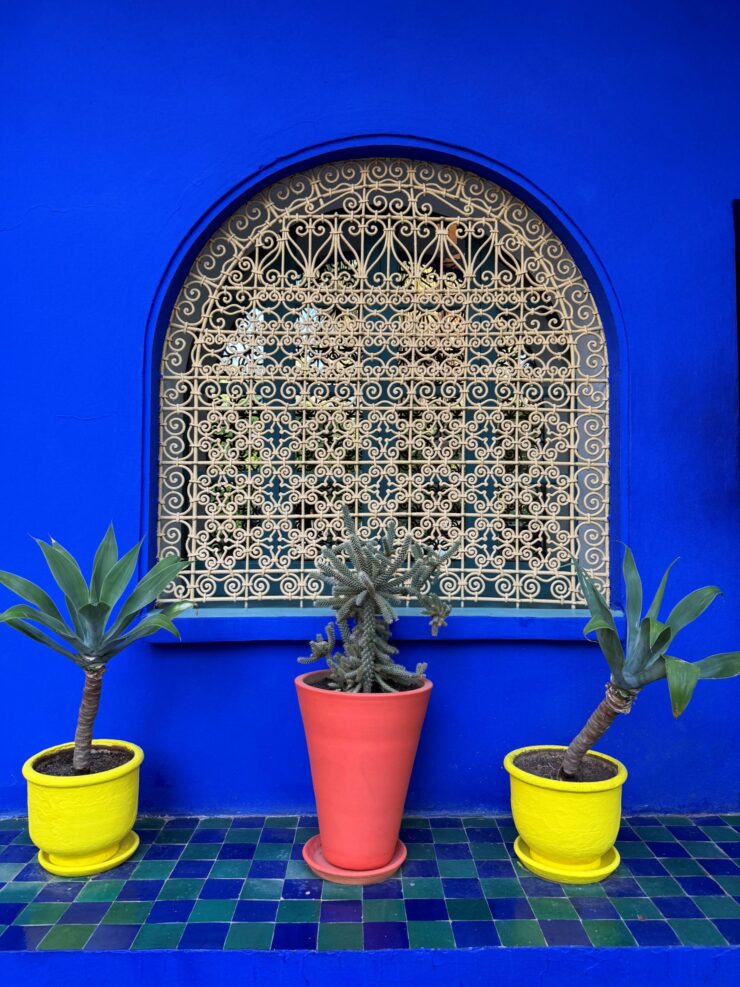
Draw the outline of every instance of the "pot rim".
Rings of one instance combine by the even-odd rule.
[[[35,770],[34,765],[40,758],[74,747],[74,742],[69,742],[53,746],[37,753],[26,760],[22,767],[22,774],[29,783],[50,788],[62,788],[67,789],[100,785],[117,779],[138,769],[144,758],[143,749],[137,745],[127,741],[112,739],[95,739],[92,746],[113,746],[133,751],[133,757],[123,764],[105,771],[87,775],[63,776],[46,775]]]
[[[504,767],[511,777],[535,787],[551,790],[584,794],[611,790],[621,787],[629,776],[625,765],[614,757],[592,750],[587,752],[614,765],[617,769],[617,773],[614,777],[598,781],[586,782],[574,782],[543,778],[522,769],[514,763],[515,759],[524,752],[537,750],[567,750],[566,745],[546,744],[524,746],[509,752],[504,759]]]
[[[298,676],[294,680],[296,688],[319,692],[326,697],[331,696],[338,700],[353,701],[375,701],[379,700],[392,701],[399,701],[431,691],[434,683],[425,676],[422,684],[419,688],[402,692],[384,693],[349,693],[324,689],[320,690],[313,687],[311,682],[307,681],[309,677],[325,677],[328,673],[328,669],[320,669],[320,670],[304,673]]]

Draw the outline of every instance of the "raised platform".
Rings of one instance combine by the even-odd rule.
[[[318,954],[332,954],[337,971],[352,972],[353,984],[371,983],[380,961],[368,954],[391,949],[408,957],[385,968],[385,983],[407,982],[414,952],[430,986],[443,968],[457,970],[462,984],[482,983],[494,970],[518,976],[547,968],[557,983],[561,972],[604,961],[603,983],[619,969],[637,983],[669,965],[673,983],[729,983],[740,955],[740,895],[740,815],[636,817],[625,820],[619,838],[621,868],[601,885],[558,885],[533,877],[518,864],[512,850],[515,833],[510,819],[498,817],[406,818],[401,835],[409,854],[398,877],[366,888],[328,884],[313,877],[301,858],[302,844],[317,832],[314,817],[142,818],[136,827],[142,841],[132,860],[115,870],[90,879],[54,878],[39,867],[22,818],[0,820],[0,981],[11,987],[33,972],[34,984],[54,983],[64,968],[72,973],[79,965],[69,954],[90,959],[81,967],[121,981],[134,972],[162,983],[178,983],[188,969],[188,983],[208,983],[210,977],[249,968],[267,977],[282,971],[276,983],[321,983],[327,969]],[[286,963],[274,968],[268,954],[282,953]],[[215,953],[241,955],[244,967],[235,959],[215,958]],[[299,963],[285,957],[296,952],[305,956]],[[89,956],[115,952],[107,961]],[[477,958],[454,956],[471,950]]]

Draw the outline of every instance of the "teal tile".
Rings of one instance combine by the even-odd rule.
[[[290,860],[287,867],[286,874],[286,878],[291,879],[314,879],[315,877],[314,873],[308,867],[303,860]]]
[[[662,815],[657,817],[661,825],[666,826],[687,826],[692,825],[692,821],[689,816],[681,815]]]
[[[682,945],[698,947],[705,946],[724,946],[728,944],[717,928],[711,921],[702,919],[670,919],[669,923],[678,937]]]
[[[185,923],[156,923],[142,926],[130,949],[155,949],[159,950],[176,949],[182,936],[185,927]]]
[[[175,866],[176,861],[142,861],[135,869],[132,876],[135,879],[145,879],[164,880],[168,878]]]
[[[625,897],[621,898],[611,898],[610,900],[623,920],[638,920],[661,919],[664,917],[654,903],[647,898],[643,897],[636,897],[634,898]]]
[[[188,923],[197,922],[231,922],[237,904],[236,900],[224,899],[202,899],[196,901],[193,909],[188,918]]]
[[[735,826],[740,826],[740,814],[729,813],[731,814],[723,814],[720,816],[728,825]]]
[[[642,840],[647,841],[676,842],[675,838],[671,832],[662,826],[641,826],[633,824],[634,831],[639,835]]]
[[[394,899],[369,899],[363,901],[363,922],[406,922],[405,908],[402,900]]]
[[[197,898],[205,882],[203,879],[179,878],[165,881],[158,895],[158,900],[193,900]]]
[[[431,833],[435,843],[443,843],[447,844],[456,843],[463,843],[467,842],[467,835],[464,829],[446,828],[432,828]]]
[[[165,819],[160,817],[139,817],[134,827],[135,830],[144,830],[161,829],[165,822]]]
[[[506,848],[503,844],[480,842],[482,843],[471,843],[470,846],[472,857],[477,860],[508,860],[508,854]]]
[[[20,829],[24,828],[26,824],[26,820],[25,817],[8,817],[6,818],[0,818],[0,831],[4,831]]]
[[[243,899],[254,899],[277,900],[281,898],[283,885],[283,881],[276,879],[263,879],[251,878],[245,881],[240,896]]]
[[[155,839],[154,844],[183,845],[188,843],[192,834],[192,829],[168,829],[159,833]]]
[[[37,947],[38,950],[78,950],[83,948],[95,929],[95,925],[78,925],[59,925],[52,927]]]
[[[218,855],[220,848],[220,844],[195,844],[191,843],[186,846],[180,858],[182,860],[214,860]]]
[[[597,947],[629,947],[638,945],[625,923],[619,920],[584,920],[583,925],[592,944]]]
[[[226,835],[224,842],[230,844],[234,843],[243,844],[256,844],[259,840],[262,830],[260,828],[231,829]]]
[[[556,919],[566,919],[577,920],[579,916],[570,900],[566,897],[546,897],[538,898],[534,897],[528,899],[531,907],[536,917],[541,920]]]
[[[546,942],[540,926],[536,920],[522,919],[524,920],[498,920],[494,923],[503,947],[522,947],[545,946]]]
[[[694,899],[695,903],[706,916],[711,919],[720,918],[740,918],[740,904],[733,898],[729,896],[699,896]]]
[[[653,853],[647,845],[639,841],[617,841],[616,848],[623,859],[642,859],[655,857]]]
[[[696,860],[689,858],[663,858],[661,862],[665,868],[673,876],[704,876],[706,871],[698,864]]]
[[[276,921],[280,923],[284,922],[288,923],[305,922],[309,922],[313,923],[318,922],[321,904],[319,900],[284,900],[279,902]]]
[[[579,885],[574,884],[562,885],[568,897],[605,897],[606,893],[602,885],[598,883],[593,884]]]
[[[297,827],[298,821],[298,816],[270,816],[265,819],[264,826],[268,828],[293,828]]]
[[[17,882],[8,884],[0,889],[0,902],[27,902],[32,901],[44,886],[43,882],[32,882]]]
[[[740,876],[728,876],[716,875],[714,879],[728,894],[735,896],[740,896]]]
[[[296,829],[295,842],[302,845],[314,836],[318,835],[319,831],[317,827],[300,827]]]
[[[438,867],[441,877],[467,877],[476,878],[478,873],[475,864],[474,860],[438,860]]]
[[[224,949],[229,950],[270,949],[274,932],[274,923],[269,923],[246,922],[248,923],[235,923],[231,925],[224,944]]]
[[[233,820],[231,817],[207,817],[200,820],[197,829],[228,829],[231,827]]]
[[[480,829],[486,828],[497,829],[497,824],[495,817],[483,816],[469,816],[462,818],[462,822],[465,827],[477,828]]]
[[[0,883],[12,881],[17,874],[27,865],[23,863],[17,863],[0,863]]]
[[[403,828],[412,829],[430,829],[429,819],[422,817],[408,817],[404,816],[401,824]]]
[[[727,859],[727,855],[718,847],[713,843],[705,841],[685,841],[681,844],[691,856],[695,858],[705,859],[714,858],[723,858]]]
[[[663,896],[679,896],[684,894],[683,890],[677,882],[672,878],[668,877],[637,877],[638,884],[648,897]]]
[[[421,948],[428,949],[437,948],[450,949],[455,948],[455,942],[450,923],[446,921],[410,921],[407,926],[410,948]]]
[[[361,886],[345,885],[340,885],[327,882],[323,882],[322,897],[325,900],[352,900],[361,899],[363,895]]]
[[[77,902],[111,902],[116,900],[125,883],[123,880],[103,880],[101,881],[90,881],[81,890],[76,899]]]
[[[153,906],[153,902],[113,902],[103,918],[103,924],[110,924],[137,925],[145,922]]]
[[[18,925],[53,925],[60,919],[69,906],[68,902],[59,903],[45,902],[30,902],[16,917],[13,924]]]
[[[449,916],[451,920],[491,921],[491,913],[486,900],[482,898],[474,899],[448,899],[446,903]]]
[[[436,855],[433,844],[429,843],[407,844],[407,860],[434,860]]]
[[[251,864],[251,860],[216,860],[209,874],[209,878],[220,878],[224,879],[233,878],[247,878]]]
[[[292,848],[290,844],[283,844],[261,843],[256,846],[254,856],[254,860],[274,860],[286,861],[290,860]]]
[[[436,898],[443,898],[444,894],[441,880],[434,878],[404,878],[402,881],[404,897],[409,898],[423,899]]]
[[[733,829],[727,826],[706,825],[699,828],[712,840],[717,843],[732,842],[740,842],[740,834]]]
[[[339,923],[324,923],[319,926],[317,947],[320,951],[325,950],[363,950],[363,925],[358,923],[337,922]]]
[[[520,897],[524,897],[524,891],[519,881],[515,878],[482,878],[480,881],[485,897],[490,898],[499,898]]]

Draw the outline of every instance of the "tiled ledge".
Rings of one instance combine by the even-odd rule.
[[[565,947],[591,950],[702,947],[724,950],[740,943],[740,815],[635,817],[625,820],[618,842],[623,861],[617,873],[598,886],[561,886],[540,880],[522,869],[513,857],[511,820],[499,817],[406,818],[402,833],[410,854],[398,878],[366,889],[337,886],[314,879],[301,860],[301,845],[316,832],[314,817],[142,818],[136,827],[143,841],[133,859],[112,872],[77,881],[51,877],[37,865],[23,819],[0,819],[0,956],[3,952],[228,951],[462,951],[485,947],[501,951],[528,948],[545,953]]]

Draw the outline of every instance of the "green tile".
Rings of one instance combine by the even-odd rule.
[[[691,856],[695,858],[707,859],[712,858],[726,858],[727,856],[721,849],[711,842],[703,841],[685,841],[681,844]]]
[[[642,840],[647,841],[676,842],[675,837],[664,826],[645,826],[633,825],[634,831],[639,835]]]
[[[8,884],[0,889],[0,902],[25,902],[32,901],[41,889],[45,886],[43,882],[18,882]]]
[[[359,923],[343,923],[325,923],[319,926],[317,946],[319,950],[363,950],[363,926]]]
[[[635,946],[636,942],[629,929],[621,920],[584,920],[583,925],[593,945],[599,947],[618,947]]]
[[[423,817],[403,817],[402,822],[402,827],[412,829],[429,829],[430,827],[429,820]]]
[[[183,845],[188,843],[194,830],[190,829],[170,829],[168,830],[163,830],[156,838],[154,842],[157,844],[178,845]]]
[[[0,819],[0,830],[3,831],[21,829],[25,827],[26,823],[25,817],[10,817]]]
[[[246,922],[248,923],[233,923],[230,928],[224,944],[224,949],[230,950],[239,949],[270,949],[274,931],[274,924],[268,923]]]
[[[175,866],[176,861],[142,861],[135,869],[132,876],[135,879],[145,879],[164,880],[168,878]]]
[[[91,881],[86,884],[76,898],[76,902],[110,902],[116,900],[125,882],[122,880],[111,880],[109,881]]]
[[[308,867],[303,860],[290,860],[287,867],[286,874],[286,878],[291,879],[314,879],[315,875]]]
[[[362,886],[342,885],[335,884],[328,882],[323,882],[322,897],[325,900],[356,900],[362,898]]]
[[[491,920],[491,912],[485,899],[478,899],[448,899],[446,903],[450,919],[455,920]]]
[[[138,830],[142,830],[161,829],[165,822],[165,819],[160,817],[140,817],[137,821],[134,828]]]
[[[514,826],[499,824],[498,829],[505,842],[513,843],[519,833]]]
[[[495,926],[503,946],[509,947],[544,946],[546,942],[538,922],[534,920],[523,919],[521,920],[496,920]]]
[[[368,922],[405,922],[406,918],[403,900],[394,899],[370,899],[363,901],[363,921]]]
[[[688,816],[678,815],[662,815],[657,817],[661,825],[666,826],[687,826],[692,825],[692,821]]]
[[[27,865],[22,863],[0,863],[0,882],[9,882]]]
[[[290,860],[291,854],[291,845],[285,844],[259,843],[256,848],[254,855],[254,860],[269,860],[273,861],[278,860],[285,861]]]
[[[261,828],[245,828],[243,829],[231,829],[226,835],[224,842],[229,843],[249,844],[258,842],[261,832]]]
[[[436,878],[404,878],[402,881],[404,898],[443,898],[444,896],[441,880]]]
[[[617,841],[616,847],[619,852],[621,857],[625,859],[636,859],[651,858],[655,856],[647,845],[638,841]]]
[[[464,829],[448,828],[431,828],[432,835],[434,843],[443,843],[447,844],[456,843],[467,843],[467,835]]]
[[[740,814],[735,814],[732,813],[728,814],[723,814],[720,816],[728,825],[735,826],[740,826]]]
[[[729,895],[740,896],[740,876],[727,876],[717,875],[713,878]]]
[[[191,844],[186,846],[181,856],[180,860],[214,860],[218,855],[220,848],[220,844]]]
[[[433,844],[429,843],[412,843],[407,845],[407,860],[434,860],[436,855]]]
[[[580,885],[572,884],[562,885],[568,897],[605,897],[606,893],[603,887],[597,883],[592,884]]]
[[[277,914],[277,922],[317,922],[319,918],[320,906],[320,900],[284,900],[279,903]]]
[[[36,949],[41,950],[75,950],[83,948],[95,929],[95,925],[57,925],[50,929]]]
[[[188,918],[188,922],[231,922],[237,904],[236,900],[224,899],[207,899],[196,901],[193,909]]]
[[[473,860],[438,860],[438,867],[441,877],[477,877],[477,869]]]
[[[578,915],[574,907],[568,898],[564,897],[546,897],[538,898],[534,897],[528,899],[534,913],[538,919],[578,919]]]
[[[318,834],[319,830],[315,827],[300,827],[296,829],[295,842],[301,844],[306,842],[314,836]]]
[[[740,841],[740,834],[730,827],[726,826],[707,825],[699,827],[709,838],[717,843],[728,842],[736,842]]]
[[[130,949],[176,949],[185,928],[185,923],[156,923],[142,926]]]
[[[21,845],[30,846],[34,845],[33,841],[30,837],[28,830],[24,830],[19,834],[12,840],[12,845]]]
[[[197,829],[229,829],[233,823],[233,819],[230,817],[206,817],[199,821]]]
[[[470,847],[473,858],[477,860],[504,860],[508,859],[508,855],[505,844],[479,842],[481,843],[471,843]]]
[[[702,919],[670,919],[669,923],[683,945],[690,946],[723,946],[727,944],[725,939],[714,924],[708,920]]]
[[[298,816],[270,816],[265,819],[264,827],[273,828],[293,828],[297,827],[298,821]]]
[[[205,882],[204,879],[199,879],[180,878],[166,880],[158,896],[158,900],[193,900],[197,898]]]
[[[688,858],[664,858],[660,861],[672,876],[704,876],[705,873],[703,869],[695,860]]]
[[[103,919],[103,924],[139,924],[144,923],[153,906],[153,902],[114,902],[106,913]]]
[[[641,897],[630,898],[628,897],[610,899],[622,919],[636,920],[659,919],[664,918],[654,903],[647,898]]]
[[[409,921],[408,928],[409,944],[411,948],[455,948],[455,943],[451,925],[445,921]]]
[[[482,816],[473,816],[471,817],[463,817],[462,822],[465,827],[478,828],[486,828],[497,829],[497,823],[494,817]]]
[[[251,864],[251,860],[216,860],[209,874],[209,878],[247,878]]]
[[[54,925],[69,907],[69,902],[58,903],[44,902],[32,902],[23,909],[16,918],[13,924],[18,925]]]
[[[524,892],[520,883],[516,878],[482,878],[480,882],[485,896],[489,898],[520,897],[524,897]]]
[[[648,897],[663,896],[679,896],[684,894],[683,890],[677,882],[672,878],[668,877],[637,877],[637,882]]]
[[[740,918],[740,904],[732,898],[728,896],[699,896],[692,900],[708,918]]]
[[[243,899],[255,899],[280,900],[283,886],[283,881],[279,879],[263,879],[251,878],[245,881],[240,896]]]

